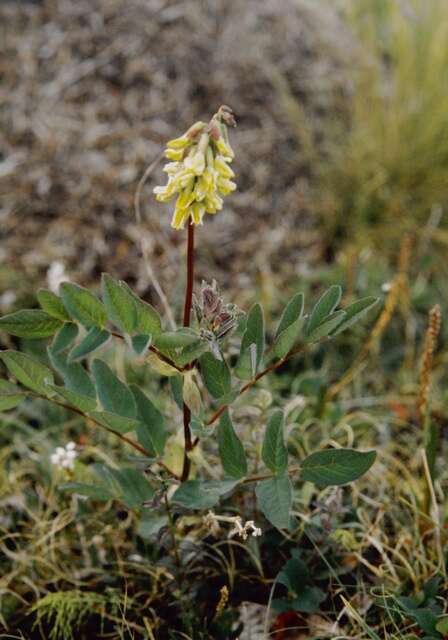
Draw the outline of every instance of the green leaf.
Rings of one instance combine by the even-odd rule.
[[[63,484],[58,487],[60,491],[69,491],[97,501],[106,501],[113,498],[114,494],[107,488],[103,486],[77,482],[69,482]]]
[[[265,345],[264,320],[263,310],[260,304],[257,303],[252,306],[247,318],[246,328],[242,339],[240,355],[235,371],[235,375],[241,379],[250,379],[254,377],[260,365],[263,356]]]
[[[281,335],[283,331],[289,327],[302,317],[304,306],[304,297],[302,293],[296,293],[291,299],[288,303],[282,315],[278,326],[276,331],[275,338],[277,338]]]
[[[305,585],[310,581],[310,577],[308,569],[305,563],[300,558],[294,557],[287,561],[280,572],[277,577],[277,582],[287,587],[288,590],[296,594],[300,593]]]
[[[137,326],[137,306],[133,295],[129,293],[128,289],[107,274],[102,273],[102,282],[103,300],[109,320],[122,331],[128,334],[132,334]]]
[[[231,491],[238,483],[236,480],[219,481],[211,481],[189,480],[180,485],[173,495],[172,501],[185,507],[193,509],[207,509],[216,505],[219,501],[220,497]]]
[[[300,334],[302,328],[305,323],[305,317],[300,317],[280,333],[274,344],[274,349],[275,355],[279,358],[283,358],[294,346]]]
[[[25,338],[46,338],[55,334],[58,329],[62,326],[61,320],[56,319],[44,311],[39,309],[23,309],[0,318],[0,330],[15,336]]]
[[[78,285],[66,282],[60,285],[59,291],[65,307],[70,316],[88,328],[95,326],[103,329],[107,321],[107,316],[105,308],[95,295],[88,290]]]
[[[279,529],[284,529],[289,527],[290,523],[290,511],[292,503],[292,488],[289,476],[285,474],[260,482],[256,488],[256,494],[259,506],[264,515],[273,525]]]
[[[378,304],[379,298],[371,297],[366,297],[356,301],[344,309],[345,313],[345,316],[341,322],[331,331],[331,335],[335,336],[341,333],[355,324],[363,317],[374,307]]]
[[[436,630],[440,633],[445,636],[448,635],[448,616],[444,616],[443,618],[439,618],[439,619],[436,625]]]
[[[290,602],[291,609],[298,612],[306,613],[310,613],[310,614],[318,612],[322,603],[326,598],[326,594],[320,588],[309,586],[305,586],[297,597]]]
[[[125,434],[130,431],[135,431],[139,424],[138,420],[119,415],[108,411],[90,411],[89,414],[92,418],[104,426],[117,432]]]
[[[56,385],[49,384],[48,386],[65,400],[71,405],[79,409],[84,412],[89,412],[95,409],[97,404],[96,397],[94,398],[87,396],[79,394],[67,388]]]
[[[169,378],[170,386],[172,395],[175,402],[179,409],[182,410],[183,408],[183,379],[181,375],[176,375]]]
[[[154,345],[160,349],[172,349],[185,347],[194,343],[198,340],[198,335],[191,331],[185,329],[181,329],[174,332],[168,332],[158,335],[154,340]]]
[[[208,350],[208,344],[203,340],[197,340],[197,341],[183,348],[181,352],[175,359],[177,366],[181,367],[185,366],[194,360],[198,358]]]
[[[326,337],[329,336],[336,326],[345,321],[345,311],[340,310],[331,314],[317,327],[313,331],[307,335],[306,342],[314,342]]]
[[[127,386],[117,377],[106,363],[96,358],[92,364],[92,371],[101,404],[106,411],[132,419],[136,417],[137,409],[133,394]]]
[[[125,282],[120,281],[120,285],[127,293],[133,297],[137,312],[137,323],[136,330],[140,333],[155,336],[159,335],[162,331],[162,323],[159,315],[152,305],[144,301],[135,294]]]
[[[65,387],[70,391],[78,395],[93,399],[95,400],[93,408],[96,406],[96,393],[95,388],[87,372],[80,363],[68,363],[66,354],[62,353],[55,353],[49,348],[49,355],[52,366],[63,376]]]
[[[239,479],[247,474],[247,462],[245,452],[243,446],[234,429],[228,409],[223,414],[220,420],[218,430],[218,441],[219,453],[222,465],[227,474],[234,478]]]
[[[6,411],[15,408],[21,402],[26,398],[27,394],[26,392],[7,380],[0,379],[0,411]]]
[[[284,416],[282,410],[278,410],[273,413],[267,426],[262,448],[262,458],[267,467],[277,474],[281,474],[286,471],[288,462],[288,453],[284,441]]]
[[[205,385],[211,396],[216,399],[220,398],[230,392],[231,388],[231,376],[229,368],[227,364],[224,360],[217,360],[211,352],[206,352],[200,359],[200,365],[202,377]]]
[[[145,355],[151,345],[152,341],[152,335],[139,334],[133,337],[132,337],[131,341],[132,347],[135,353],[139,356]]]
[[[143,447],[150,451],[154,451],[156,455],[162,455],[165,445],[167,437],[165,426],[164,417],[147,396],[137,385],[129,385],[136,403],[138,417],[140,421],[137,427],[137,434],[138,440]]]
[[[339,303],[341,298],[342,292],[340,285],[333,285],[323,294],[316,304],[310,316],[306,329],[306,334],[307,336],[311,335],[318,326],[332,313]]]
[[[376,455],[374,451],[366,452],[362,452],[350,449],[328,449],[321,451],[315,452],[303,460],[301,464],[301,479],[323,486],[340,485],[350,483],[366,473],[375,461]]]
[[[110,472],[115,479],[119,487],[122,500],[130,508],[136,508],[141,507],[144,502],[153,498],[154,494],[154,490],[142,472],[133,468],[125,468],[115,469],[109,468]]]
[[[76,338],[78,334],[78,325],[71,323],[65,323],[60,329],[55,336],[50,348],[53,353],[57,354],[67,349]]]
[[[64,322],[71,321],[71,317],[67,312],[61,299],[54,293],[46,289],[39,289],[37,293],[37,298],[40,305],[45,312],[55,318]]]
[[[81,341],[81,342],[72,349],[68,357],[70,361],[73,361],[81,359],[91,354],[106,343],[109,339],[111,335],[108,331],[97,327],[92,327]]]
[[[158,515],[147,509],[142,510],[141,518],[139,526],[137,530],[137,535],[144,539],[149,539],[157,535],[162,528],[168,525],[169,520],[167,515]]]
[[[54,384],[53,372],[47,366],[31,357],[22,353],[10,350],[0,352],[0,357],[10,372],[20,383],[41,395],[45,396],[49,395],[46,383]]]
[[[437,624],[439,620],[439,616],[429,607],[422,607],[413,609],[409,609],[403,604],[404,598],[397,597],[396,600],[404,609],[408,617],[414,620],[425,634],[430,634],[429,637],[431,640],[435,640],[439,637],[437,630]]]

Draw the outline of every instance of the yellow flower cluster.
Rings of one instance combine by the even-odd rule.
[[[226,107],[222,107],[209,123],[197,122],[182,136],[168,142],[164,157],[171,161],[165,165],[164,170],[168,175],[167,185],[154,188],[157,201],[167,202],[177,195],[176,204],[171,226],[176,229],[182,229],[187,221],[191,220],[193,224],[202,224],[204,213],[215,214],[223,207],[223,197],[236,190],[236,185],[232,180],[234,173],[228,164],[233,160],[234,154],[228,140],[226,123],[234,124],[232,112]]]

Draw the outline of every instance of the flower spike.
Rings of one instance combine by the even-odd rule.
[[[183,135],[168,142],[164,157],[170,160],[163,169],[169,177],[165,186],[158,186],[153,190],[157,200],[161,202],[167,202],[177,195],[171,226],[176,229],[182,229],[190,220],[194,225],[202,224],[205,213],[214,214],[223,208],[223,198],[236,189],[236,183],[231,180],[235,175],[229,164],[235,156],[228,140],[227,126],[237,126],[231,108],[222,105],[208,125],[200,121],[191,126]]]

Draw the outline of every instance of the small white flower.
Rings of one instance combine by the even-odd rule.
[[[70,442],[64,447],[58,446],[50,457],[50,462],[61,469],[72,470],[74,469],[74,462],[78,454],[76,450],[76,445],[74,442]]]

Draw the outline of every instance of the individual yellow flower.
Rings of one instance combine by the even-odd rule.
[[[181,229],[188,223],[201,224],[205,213],[214,214],[223,208],[223,200],[221,196],[226,196],[236,189],[236,184],[231,180],[235,175],[229,164],[234,156],[227,134],[227,125],[235,126],[235,121],[231,110],[223,105],[213,117],[208,125],[202,122],[197,122],[181,136],[168,142],[164,157],[172,161],[165,165],[164,170],[168,176],[167,185],[155,187],[154,193],[158,201],[168,202],[178,193],[171,225],[176,229]]]

